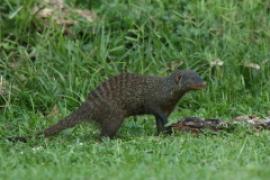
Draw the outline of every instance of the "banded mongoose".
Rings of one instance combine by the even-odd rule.
[[[206,84],[197,73],[191,70],[176,70],[170,75],[166,77],[148,76],[125,73],[115,76],[105,81],[94,90],[89,95],[85,102],[75,111],[65,118],[38,134],[47,137],[54,135],[67,128],[70,128],[83,121],[93,121],[100,125],[101,129],[101,136],[114,137],[126,117],[138,115],[150,114],[155,116],[157,129],[158,133],[163,132],[170,131],[170,129],[166,129],[165,126],[168,117],[182,96],[189,91],[204,88]],[[26,141],[24,137],[17,137],[17,140]]]

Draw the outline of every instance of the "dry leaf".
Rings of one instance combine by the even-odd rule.
[[[57,116],[59,113],[60,112],[58,106],[56,105],[54,105],[52,109],[48,114],[47,116],[50,117]]]
[[[260,70],[260,65],[255,63],[245,63],[244,66],[245,67],[252,69]]]
[[[173,61],[172,61],[168,63],[167,64],[167,68],[172,71],[179,68],[184,62],[180,60],[175,60]]]
[[[57,24],[64,27],[64,31],[63,32],[68,34],[72,34],[72,32],[67,28],[78,23],[79,21],[73,16],[75,15],[79,16],[83,18],[88,22],[92,22],[97,18],[96,14],[92,11],[79,9],[72,8],[65,5],[63,0],[46,0],[46,1],[41,2],[40,7],[35,6],[33,10],[34,12],[33,14],[37,17],[43,20],[45,24],[48,24],[48,19],[50,19]]]
[[[64,0],[44,0],[44,3],[48,4],[53,7],[62,9],[63,7],[64,9]]]
[[[60,19],[56,19],[55,21],[58,25],[62,25],[65,26],[65,27],[74,25],[74,24],[77,22],[71,19],[59,18]]]
[[[264,59],[266,60],[263,60],[261,64],[264,65],[269,63],[270,61],[269,59]]]
[[[224,62],[222,61],[218,58],[216,59],[215,59],[210,62],[210,66],[212,67],[217,66],[223,66]]]
[[[239,122],[240,121],[253,125],[251,126],[258,129],[270,129],[270,117],[269,117],[262,119],[256,116],[252,115],[248,116],[249,115],[246,115],[242,116],[238,116],[234,118],[234,120]]]
[[[170,126],[175,132],[175,130],[180,131],[189,131],[198,133],[199,132],[203,129],[207,129],[215,131],[222,130],[228,128],[229,128],[227,122],[226,124],[223,120],[217,119],[203,119],[196,117],[187,117],[175,123]]]
[[[8,83],[3,77],[4,76],[0,76],[0,96],[5,96],[7,93],[7,91],[8,87],[7,89]]]
[[[78,9],[74,9],[74,13],[75,12],[82,17],[84,17],[87,21],[92,22],[96,19],[96,15],[93,11],[85,10]]]
[[[54,12],[54,9],[50,8],[44,8],[40,10],[39,10],[37,14],[39,16],[37,17],[43,18],[47,18],[52,16]]]
[[[237,116],[233,118],[234,120],[239,121],[243,121],[251,119],[255,120],[259,120],[259,117],[258,117],[254,115],[239,115],[241,116]]]

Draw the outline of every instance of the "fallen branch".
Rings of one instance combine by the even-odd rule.
[[[257,118],[259,117],[253,116],[239,116],[230,121],[226,121],[219,119],[204,119],[197,117],[187,117],[177,122],[170,125],[169,127],[171,127],[174,132],[180,131],[185,132],[199,133],[206,129],[213,131],[218,131],[222,130],[229,131],[233,129],[236,126],[240,124],[246,124],[258,130],[265,129],[266,129],[270,130],[270,118],[262,119]]]

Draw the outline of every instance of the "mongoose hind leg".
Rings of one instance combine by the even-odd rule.
[[[113,138],[116,134],[122,123],[124,119],[124,116],[123,118],[122,113],[113,113],[115,114],[111,114],[110,117],[109,117],[105,120],[101,126],[101,137],[106,137]]]

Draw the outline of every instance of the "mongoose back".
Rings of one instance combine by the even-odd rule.
[[[165,126],[168,117],[182,96],[189,91],[200,89],[206,86],[206,83],[201,79],[197,73],[191,70],[177,70],[167,77],[147,76],[126,73],[120,74],[109,79],[100,84],[96,89],[91,92],[85,102],[83,102],[81,106],[71,114],[54,125],[37,134],[38,135],[43,135],[47,137],[54,135],[67,128],[70,128],[83,121],[93,121],[100,125],[101,129],[101,136],[114,137],[126,117],[147,114],[155,115],[157,130],[159,132],[171,131],[165,128]],[[26,138],[22,137],[17,137],[16,140],[22,141],[26,141]]]

